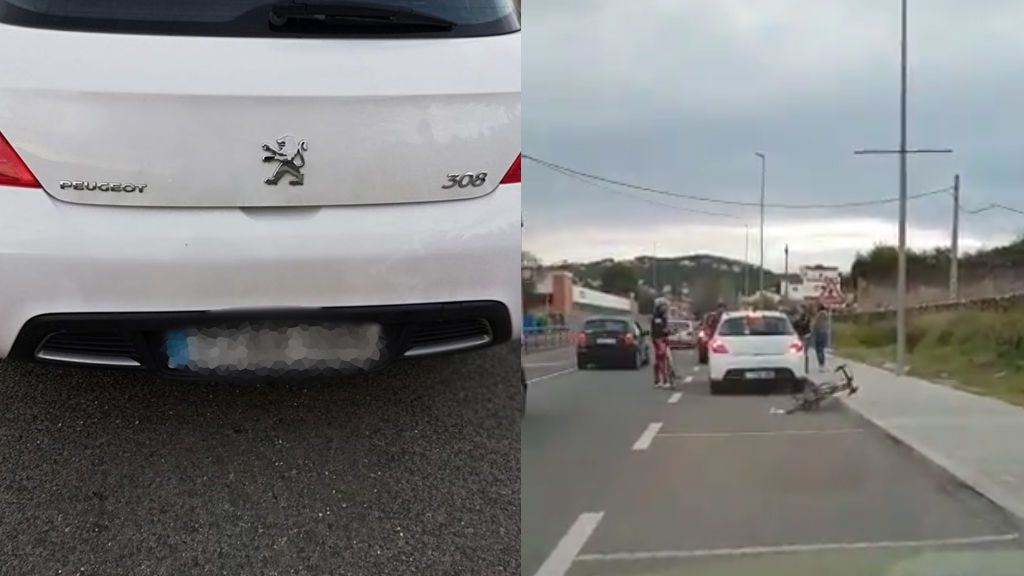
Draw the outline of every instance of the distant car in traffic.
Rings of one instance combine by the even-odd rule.
[[[804,345],[794,329],[788,317],[784,313],[764,311],[760,312],[726,312],[722,317],[716,333],[708,342],[710,387],[712,394],[721,394],[727,391],[751,387],[768,392],[781,384],[789,385],[791,390],[801,390],[806,378],[804,359]]]
[[[714,313],[708,313],[702,318],[696,338],[696,345],[698,356],[698,362],[701,364],[708,364],[708,343],[714,335],[717,325],[716,321],[717,317]]]
[[[668,339],[669,346],[674,349],[681,348],[693,348],[696,344],[696,339],[694,331],[695,323],[690,320],[670,320],[668,325],[670,331],[670,335]]]
[[[638,369],[650,363],[651,354],[650,333],[632,319],[613,317],[594,317],[586,320],[582,329],[577,335],[577,368],[584,369],[591,367],[623,367]]]

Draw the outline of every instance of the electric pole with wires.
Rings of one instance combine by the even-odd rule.
[[[956,301],[959,297],[958,272],[959,254],[958,256],[959,233],[960,194],[960,174],[954,175],[953,196],[953,216],[951,246],[950,257],[950,277],[949,281],[950,299]]]
[[[901,39],[900,144],[898,150],[857,150],[854,154],[897,154],[899,158],[899,214],[898,237],[897,292],[896,296],[897,322],[896,362],[898,374],[904,374],[906,367],[906,304],[907,282],[906,238],[907,234],[907,154],[952,153],[953,149],[925,149],[907,150],[907,0],[901,0]]]

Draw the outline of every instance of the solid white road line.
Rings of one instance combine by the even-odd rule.
[[[571,364],[573,362],[570,360],[565,360],[567,361],[550,362],[528,363],[523,365],[524,368],[532,368],[552,366],[558,366]]]
[[[647,426],[647,427],[635,443],[632,448],[633,451],[643,451],[648,449],[663,424],[660,422],[653,422]]]
[[[669,397],[668,402],[670,404],[675,404],[679,402],[682,396],[682,392],[675,392]]]
[[[528,384],[530,384],[553,378],[574,372],[577,370],[574,368],[568,369],[534,378],[527,381]]]
[[[699,372],[700,368],[699,364],[698,366],[693,366],[693,372]]]
[[[688,384],[692,382],[693,380],[693,376],[686,376],[684,380],[684,384]]]
[[[1005,534],[958,538],[927,540],[831,543],[715,549],[693,550],[679,550],[594,554],[578,555],[576,561],[619,561],[665,559],[677,559],[795,553],[800,553],[839,550],[960,546],[1014,541],[1020,538],[1019,533]]]
[[[602,519],[604,512],[591,512],[580,515],[535,574],[535,576],[563,576],[568,573],[569,569],[579,553]]]
[[[853,428],[849,429],[800,430],[761,431],[749,432],[696,433],[666,433],[656,434],[660,437],[703,438],[736,437],[757,437],[783,435],[828,435],[858,433],[866,431],[862,428]]]

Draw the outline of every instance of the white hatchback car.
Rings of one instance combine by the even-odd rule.
[[[712,394],[720,394],[728,390],[752,385],[761,388],[783,384],[801,387],[806,379],[804,346],[786,315],[776,312],[765,311],[761,312],[727,312],[722,316],[715,336],[708,345],[710,386]]]
[[[290,371],[372,370],[394,359],[474,349],[519,338],[521,230],[520,163],[521,88],[519,14],[512,0],[330,0],[76,1],[0,0],[0,111],[0,356],[55,363],[130,368],[183,377]]]

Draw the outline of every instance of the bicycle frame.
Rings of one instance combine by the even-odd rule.
[[[819,385],[809,381],[811,393],[809,397],[806,390],[798,396],[794,396],[795,404],[792,408],[786,411],[787,415],[802,410],[810,411],[818,408],[826,400],[833,397],[842,392],[847,392],[848,397],[859,390],[854,384],[854,379],[845,364],[837,367],[833,372],[842,374],[842,382],[830,382]]]

